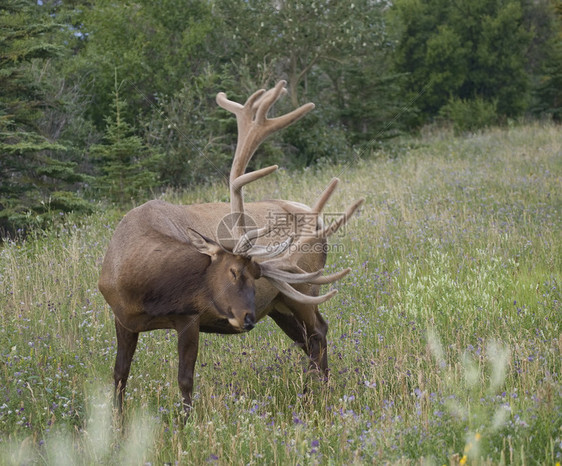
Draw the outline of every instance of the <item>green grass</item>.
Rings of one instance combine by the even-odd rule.
[[[161,330],[141,335],[127,391],[124,428],[111,420],[111,389],[115,342],[112,314],[96,287],[101,261],[120,213],[110,209],[88,218],[61,217],[48,232],[38,232],[24,242],[6,242],[0,250],[0,464],[136,464],[147,463],[215,464],[559,464],[562,460],[562,140],[560,127],[531,125],[457,137],[445,132],[397,143],[390,154],[382,151],[350,166],[335,166],[298,173],[281,172],[248,188],[247,199],[281,198],[312,202],[333,175],[343,180],[328,209],[334,214],[359,197],[367,198],[361,214],[336,238],[328,269],[354,268],[338,286],[340,294],[320,307],[329,324],[330,383],[324,386],[304,372],[305,359],[269,318],[243,337],[201,334],[192,415],[184,427],[177,384],[176,333]],[[184,193],[167,193],[165,199],[186,203],[228,199],[226,187],[219,185]]]

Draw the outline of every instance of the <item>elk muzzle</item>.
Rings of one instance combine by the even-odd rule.
[[[251,311],[247,311],[238,313],[228,318],[228,322],[232,327],[240,332],[244,332],[252,330],[256,326],[255,312]]]
[[[247,313],[244,318],[244,330],[248,331],[253,329],[254,328],[256,323],[254,314],[248,313]]]

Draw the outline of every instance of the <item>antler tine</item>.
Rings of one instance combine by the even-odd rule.
[[[262,275],[266,277],[289,283],[329,284],[339,280],[348,274],[351,270],[351,268],[347,268],[343,270],[326,276],[322,275],[324,271],[320,269],[314,272],[308,273],[303,270],[298,266],[292,267],[295,272],[287,270],[275,266],[271,263],[278,261],[268,261],[260,264]]]
[[[255,102],[255,104],[252,109],[255,113],[255,121],[259,124],[266,124],[267,114],[275,102],[283,95],[287,92],[285,87],[286,81],[282,80],[277,83],[275,87],[267,91],[260,96],[259,100]]]
[[[324,295],[314,296],[307,295],[300,292],[285,282],[270,278],[270,282],[280,291],[286,296],[297,301],[301,303],[310,304],[320,304],[330,299],[337,294],[338,291],[334,289]]]
[[[305,237],[315,236],[317,238],[325,237],[326,238],[338,231],[354,214],[363,203],[364,199],[362,198],[350,206],[343,215],[339,217],[337,221],[333,222],[326,226],[319,232],[315,230],[313,231],[311,226],[305,225],[298,238],[297,244],[301,243]],[[312,208],[312,214],[320,215],[320,214],[335,190],[339,182],[339,178],[333,178],[323,192]]]
[[[330,182],[314,205],[311,209],[311,215],[315,215],[317,217],[321,212],[335,190],[339,182],[338,178],[334,177]],[[306,223],[303,227],[299,235],[299,244],[302,238],[307,237],[316,236],[316,226],[311,223]]]
[[[274,165],[272,166],[266,167],[240,176],[231,181],[231,190],[241,194],[242,187],[251,182],[268,175],[278,169],[278,165]]]
[[[339,180],[336,176],[330,182],[312,208],[312,211],[316,213],[320,213],[323,209],[326,204],[337,187]]]
[[[241,113],[247,105],[254,106],[255,104],[266,91],[264,89],[260,89],[252,94],[243,105],[234,101],[229,100],[224,92],[219,92],[216,97],[217,104],[226,110],[237,115]]]
[[[318,233],[318,237],[322,237],[326,238],[332,235],[339,230],[342,226],[346,224],[347,222],[364,202],[365,200],[362,198],[357,201],[348,208],[345,213],[338,218],[338,220],[326,226]]]
[[[323,275],[319,277],[315,280],[309,283],[318,284],[326,284],[333,283],[340,280],[341,279],[351,272],[352,268],[347,268],[329,275]]]

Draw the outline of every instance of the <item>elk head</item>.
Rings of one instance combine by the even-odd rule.
[[[198,252],[209,257],[210,261],[202,277],[204,281],[201,287],[206,290],[207,298],[212,304],[216,313],[225,319],[232,328],[237,331],[248,331],[254,328],[256,322],[255,313],[255,282],[261,275],[260,266],[250,257],[246,257],[232,253],[214,241],[200,234],[194,230],[188,229],[187,235]]]

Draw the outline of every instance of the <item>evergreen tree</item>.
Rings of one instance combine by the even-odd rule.
[[[0,8],[0,230],[4,233],[27,227],[33,224],[43,224],[51,210],[84,210],[90,207],[70,190],[71,186],[82,179],[76,172],[74,163],[57,159],[57,154],[65,150],[64,145],[46,138],[40,129],[40,121],[47,105],[43,95],[42,83],[34,79],[30,63],[51,59],[60,55],[63,49],[52,41],[52,34],[60,28],[35,2],[22,0],[5,0]]]
[[[111,113],[106,119],[106,130],[103,144],[94,145],[90,149],[92,155],[100,166],[101,174],[95,181],[95,186],[101,195],[115,202],[124,203],[145,194],[156,186],[158,179],[157,172],[160,155],[145,145],[141,138],[134,134],[134,128],[124,119],[126,105],[119,93],[121,85],[117,85],[117,77],[115,77],[115,87],[113,95],[113,104]]]

